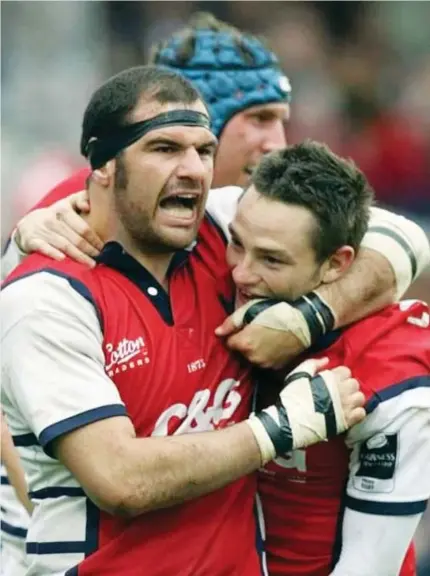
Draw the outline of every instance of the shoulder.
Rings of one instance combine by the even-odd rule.
[[[211,189],[209,192],[206,207],[207,215],[219,226],[227,240],[229,237],[228,226],[234,217],[236,210],[238,200],[243,192],[242,188],[235,186],[228,186],[226,187]]]
[[[91,284],[84,279],[91,276],[91,271],[82,265],[76,266],[72,261],[68,262],[57,263],[49,259],[42,258],[42,262],[35,258],[35,267],[24,267],[20,274],[13,274],[2,287],[1,303],[2,317],[2,331],[3,335],[16,324],[25,318],[43,321],[47,314],[59,316],[72,316],[82,322],[89,316],[99,315],[98,308],[90,288]],[[50,266],[46,265],[46,260],[49,261]],[[28,261],[33,257],[29,256]]]
[[[376,352],[383,353],[384,357],[391,356],[397,356],[407,350],[415,354],[424,352],[426,348],[430,346],[430,317],[428,304],[418,300],[406,300],[391,305],[376,313],[354,324],[343,333],[343,337],[352,357],[356,358],[363,354],[375,356]]]

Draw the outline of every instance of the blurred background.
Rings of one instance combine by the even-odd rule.
[[[15,222],[53,186],[83,164],[78,148],[82,113],[92,92],[101,82],[122,69],[146,62],[151,44],[185,25],[190,15],[198,10],[205,10],[234,25],[265,37],[279,57],[293,87],[292,119],[287,128],[288,141],[293,143],[307,137],[325,141],[338,153],[351,156],[365,172],[375,188],[379,203],[406,214],[420,223],[430,236],[430,2],[401,1],[397,2],[260,2],[237,1],[179,2],[1,1],[2,157],[1,241],[3,245]],[[420,553],[420,576],[430,576],[430,515],[429,511],[417,540]],[[429,269],[407,295],[430,301],[430,273]]]

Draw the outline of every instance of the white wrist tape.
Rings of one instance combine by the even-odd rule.
[[[246,421],[246,422],[251,429],[254,435],[260,450],[261,456],[262,466],[273,460],[277,455],[274,445],[266,429],[261,421],[253,415]]]
[[[346,430],[347,428],[339,392],[334,375],[327,369],[305,382],[301,379],[296,380],[287,385],[281,392],[280,397],[283,404],[288,407],[288,415],[292,432],[293,442],[293,449],[303,448],[336,435]]]
[[[347,429],[347,425],[344,415],[340,395],[334,374],[326,370],[315,376],[315,364],[312,359],[304,362],[286,377],[286,385],[282,391],[276,404],[269,407],[251,416],[247,421],[253,432],[260,448],[263,465],[278,455],[299,448],[303,448],[341,433]]]
[[[286,302],[276,302],[270,307],[264,309],[256,315],[252,322],[253,323],[277,330],[284,331],[290,331],[301,341],[306,349],[311,345],[311,335],[309,327],[304,316],[301,311],[296,309],[290,304]],[[256,304],[261,303],[267,303],[266,299],[255,299],[242,306],[233,313],[232,319],[236,327],[242,327],[244,323],[244,318],[249,309]]]

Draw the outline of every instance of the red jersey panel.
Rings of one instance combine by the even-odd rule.
[[[86,180],[91,173],[90,168],[83,168],[65,180],[60,183],[42,198],[31,210],[32,211],[40,208],[44,208],[54,204],[54,203],[86,188]]]
[[[278,458],[259,473],[259,491],[262,501],[266,527],[266,546],[269,571],[270,575],[297,576],[328,576],[332,569],[336,541],[341,522],[346,483],[349,471],[349,451],[342,436],[327,442],[321,443],[304,450],[298,450]],[[430,369],[430,330],[419,326],[420,318],[428,319],[428,307],[423,303],[417,302],[408,307],[394,305],[346,329],[331,346],[311,356],[316,357],[329,356],[331,368],[342,363],[351,368],[353,376],[358,379],[367,399],[375,398],[377,394],[406,379],[428,374]],[[400,576],[411,576],[415,574],[414,550],[409,550]]]
[[[115,243],[106,245],[95,268],[91,270],[69,260],[59,263],[38,255],[28,257],[8,280],[42,269],[50,269],[71,279],[72,284],[93,300],[100,315],[106,371],[116,385],[139,437],[173,435],[222,428],[243,420],[249,416],[252,389],[249,370],[244,361],[228,352],[213,330],[226,318],[226,304],[233,301],[233,288],[224,259],[225,247],[223,238],[209,218],[205,218],[200,230],[197,244],[191,253],[178,253],[171,271],[168,296],[151,275]],[[185,504],[145,514],[132,520],[125,520],[96,510],[88,524],[88,534],[95,547],[75,572],[81,576],[110,575],[133,576],[256,576],[260,574],[260,562],[256,549],[256,529],[253,509],[256,484],[256,476],[250,475],[218,491]]]

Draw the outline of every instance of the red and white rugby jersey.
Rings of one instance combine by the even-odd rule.
[[[233,299],[233,290],[224,259],[225,239],[212,219],[206,215],[193,250],[177,253],[171,267],[169,296],[149,273],[115,243],[106,245],[94,270],[69,261],[58,263],[40,256],[29,257],[9,279],[3,294],[4,309],[19,305],[20,311],[7,318],[2,332],[8,349],[21,350],[22,360],[5,367],[6,381],[2,392],[7,419],[29,477],[30,491],[36,506],[27,534],[27,549],[34,574],[100,575],[109,574],[157,576],[166,575],[189,576],[260,575],[260,564],[255,545],[256,528],[253,513],[255,477],[249,476],[209,495],[179,506],[146,514],[132,520],[124,520],[99,511],[89,500],[73,477],[48,451],[53,439],[79,426],[103,418],[128,413],[139,436],[162,436],[223,428],[248,417],[252,391],[248,368],[243,361],[229,353],[214,333],[215,328],[224,318]],[[29,330],[38,330],[36,354],[27,343]],[[17,316],[26,325],[27,335],[15,329]],[[76,318],[70,318],[70,309],[75,310]]]
[[[351,368],[353,376],[357,378],[367,399],[367,418],[345,436],[279,457],[259,473],[259,491],[262,502],[266,527],[266,545],[268,568],[271,575],[296,576],[328,576],[340,553],[342,520],[345,507],[368,514],[368,530],[372,530],[372,514],[394,516],[416,514],[424,510],[430,493],[430,468],[430,335],[428,307],[424,303],[410,301],[391,306],[326,339],[327,347],[312,355],[316,357],[329,356],[331,368],[342,363]],[[401,576],[415,575],[414,555],[411,548],[404,561]],[[266,402],[273,400],[266,396]]]

